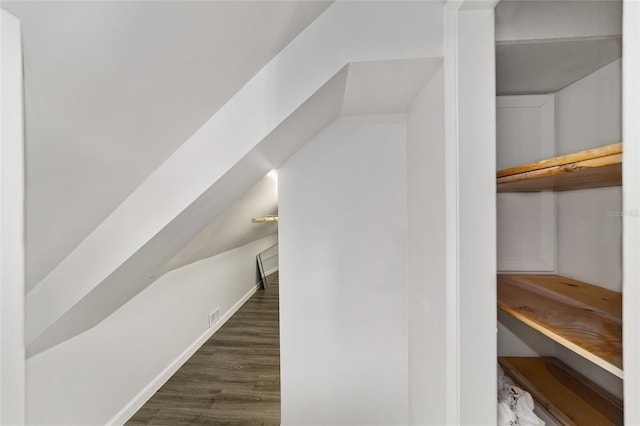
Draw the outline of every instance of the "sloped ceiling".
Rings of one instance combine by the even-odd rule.
[[[362,62],[353,63],[348,66],[345,80],[336,79],[336,84],[328,85],[325,91],[317,94],[264,141],[261,146],[277,146],[281,157],[272,162],[278,164],[299,147],[301,142],[309,140],[340,113],[340,115],[405,113],[413,97],[432,75],[441,60],[420,58],[414,60]],[[166,272],[215,255],[277,232],[277,223],[251,224],[249,218],[259,216],[277,214],[277,170],[264,177],[206,227],[150,278],[151,282]]]
[[[355,76],[347,78],[352,65],[345,66],[229,171],[204,194],[78,303],[61,316],[56,322],[28,344],[26,356],[30,357],[68,338],[96,325],[165,272],[231,248],[249,234],[243,223],[253,227],[249,222],[253,209],[274,202],[273,183],[264,178],[265,166],[278,167],[312,137],[344,111],[343,104],[349,104],[349,114],[369,113],[373,107],[377,113],[403,113],[407,97],[412,98],[411,89],[419,90],[421,82],[426,82],[442,63],[442,58],[420,58],[416,59],[357,63]],[[370,83],[382,81],[398,89],[393,91],[379,85],[364,92],[361,78]],[[244,195],[233,202],[228,202],[241,187]],[[226,227],[233,227],[236,232],[232,235],[220,231]],[[371,99],[379,99],[374,107],[370,106]],[[389,93],[388,98],[380,97],[380,93]],[[413,67],[424,71],[420,73],[412,71]],[[46,297],[47,304],[51,306],[51,299]],[[359,105],[363,110],[355,110]],[[259,194],[266,189],[266,194]]]
[[[331,1],[151,2],[19,2],[3,1],[1,6],[21,19],[24,43],[26,114],[27,218],[27,288],[31,289],[144,180],[290,41],[330,5]]]
[[[32,356],[97,324],[146,286],[150,278],[177,253],[272,169],[277,167],[305,141],[304,137],[317,126],[319,130],[338,114],[349,89],[345,90],[347,69],[350,63],[369,61],[415,61],[419,58],[432,58],[439,64],[442,51],[442,4],[438,2],[335,2],[250,79],[246,84],[160,165],[26,295],[27,315],[25,329],[28,357]],[[311,119],[307,126],[293,119],[301,115]],[[409,83],[416,88],[415,82],[401,81],[400,86]],[[404,102],[393,101],[392,106],[402,106]],[[313,113],[314,106],[325,115]]]
[[[250,218],[278,214],[277,191],[277,173],[273,171],[263,178],[250,189],[238,200],[228,207],[224,212],[208,225],[190,242],[184,247],[151,278],[153,280],[165,273],[200,260],[205,259],[223,252],[277,233],[278,227],[277,222],[255,224],[250,222]]]
[[[610,37],[554,39],[550,41],[540,40],[532,42],[498,43],[496,47],[496,63],[497,95],[554,93],[616,60],[622,56],[622,40],[620,36],[608,36]]]
[[[496,42],[572,38],[597,37],[621,34],[621,20],[623,4],[622,0],[589,0],[585,1],[563,0],[504,0],[499,3],[495,10],[496,20]]]
[[[524,1],[502,1],[496,9],[496,65],[497,95],[549,93],[556,92],[621,57],[622,51],[622,0],[588,1]]]

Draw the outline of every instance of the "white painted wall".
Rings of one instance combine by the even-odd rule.
[[[446,380],[445,369],[437,367],[446,365],[446,328],[442,326],[446,319],[445,228],[434,224],[442,223],[445,199],[444,174],[444,76],[441,66],[413,101],[407,117],[407,205],[408,237],[408,305],[409,335],[408,357],[409,379],[409,420],[411,425],[442,425],[446,423],[446,395],[442,390]]]
[[[495,181],[496,159],[495,48],[494,7],[497,2],[452,1],[447,3],[445,16],[445,177],[446,199],[444,217],[446,232],[447,319],[444,325],[447,329],[447,380],[444,390],[447,395],[447,424],[475,425],[496,423],[495,399],[496,389],[496,210]]]
[[[553,94],[543,95],[507,96],[499,96],[496,101],[497,113],[497,147],[496,160],[498,169],[507,168],[553,156],[555,152],[555,98]]]
[[[544,193],[501,193],[497,195],[497,271],[521,271],[554,272],[556,268],[555,237],[555,195],[551,192]],[[555,156],[555,98],[553,94],[545,95],[511,96],[501,96],[497,98],[497,112],[496,161],[498,170]]]
[[[623,100],[623,119],[624,155],[623,182],[624,210],[631,212],[640,212],[640,127],[637,119],[640,115],[640,3],[628,0],[624,4],[624,51],[623,80],[624,87]],[[637,309],[640,304],[640,263],[638,257],[640,250],[640,215],[627,214],[623,219],[624,229],[623,243],[624,249],[623,277],[624,281],[623,320],[625,325],[623,331],[625,372],[624,391],[627,400],[632,402],[625,407],[625,424],[640,424],[640,404],[635,404],[640,398],[640,310]]]
[[[258,279],[256,275],[256,255],[276,242],[277,236],[271,236],[172,271],[163,276],[97,326],[81,334],[29,359],[27,363],[27,425],[103,425],[112,420],[117,424],[123,422],[138,409],[215,329],[208,329],[208,314],[220,305],[222,317],[244,296],[252,291]]]
[[[24,340],[25,290],[25,277],[24,160],[22,46],[20,21],[5,10],[1,10],[1,54],[0,108],[1,124],[0,151],[0,333],[0,425],[19,425],[24,423],[25,401],[25,344]]]
[[[558,274],[567,276],[616,291],[622,291],[622,188],[616,187],[564,192],[556,194],[557,206],[557,240]]]
[[[561,192],[556,194],[557,206],[557,257],[558,273],[617,291],[622,290],[622,217],[615,212],[622,212],[622,191],[620,187]],[[557,151],[559,155],[622,141],[622,112],[621,61],[618,60],[560,91],[556,95],[556,107]]]
[[[407,257],[405,115],[400,115],[339,117],[286,162],[279,170],[279,229],[282,425],[391,425],[408,423],[408,372]]]
[[[622,59],[615,61],[558,92],[556,96],[557,146],[557,154],[560,155],[622,141]]]

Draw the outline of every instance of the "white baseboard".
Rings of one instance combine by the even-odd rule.
[[[214,326],[208,329],[193,343],[175,359],[112,418],[107,423],[108,426],[122,425],[132,417],[177,371],[230,317],[261,287],[261,281],[254,286],[224,314]]]

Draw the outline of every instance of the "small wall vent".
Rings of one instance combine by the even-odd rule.
[[[209,325],[210,329],[212,327],[219,321],[220,317],[220,307],[217,307],[216,309],[209,314]]]

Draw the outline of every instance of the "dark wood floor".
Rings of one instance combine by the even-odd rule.
[[[126,425],[280,425],[280,365],[279,342],[279,299],[278,272],[269,277],[268,290],[260,290],[245,303],[176,373],[129,421]]]

